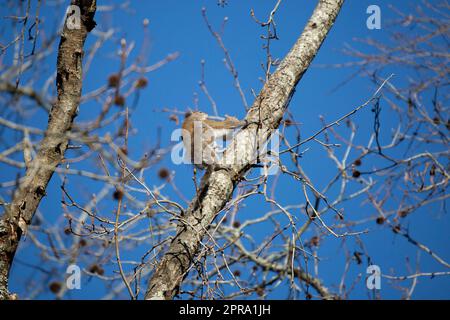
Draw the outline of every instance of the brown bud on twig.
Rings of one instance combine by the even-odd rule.
[[[138,79],[135,83],[135,87],[139,89],[141,88],[145,88],[147,86],[148,82],[148,80],[144,77],[142,77]]]
[[[161,168],[158,172],[158,176],[159,178],[165,180],[163,179],[168,179],[170,177],[170,173],[168,169],[166,168]]]
[[[380,225],[384,223],[385,222],[385,218],[383,216],[379,216],[378,218],[377,216],[376,223]]]
[[[119,84],[120,78],[118,74],[113,74],[109,76],[108,81],[108,86],[114,88],[118,86]]]
[[[125,104],[125,98],[121,95],[116,95],[114,98],[114,104],[118,106],[124,106]]]
[[[50,291],[55,294],[59,293],[62,287],[62,284],[60,282],[54,281],[55,282],[51,282],[49,286]]]

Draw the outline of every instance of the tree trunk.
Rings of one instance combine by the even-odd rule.
[[[255,136],[260,141],[266,141],[278,127],[281,121],[298,82],[308,68],[331,28],[339,12],[344,0],[320,0],[302,34],[275,72],[265,84],[246,116],[249,125],[238,133],[224,155],[224,159],[231,160],[232,165],[224,164],[215,168],[209,168],[202,179],[198,194],[192,201],[184,217],[179,223],[176,235],[172,241],[168,250],[162,258],[149,282],[145,299],[171,299],[176,295],[183,280],[189,271],[192,264],[201,247],[201,242],[206,233],[209,226],[231,198],[235,186],[255,162],[258,145],[255,141]]]
[[[8,205],[0,223],[0,299],[14,298],[8,292],[8,281],[9,273],[21,236],[25,233],[42,198],[46,193],[47,186],[56,168],[63,160],[68,143],[67,133],[70,130],[78,109],[81,96],[82,82],[82,66],[83,48],[87,35],[95,26],[94,16],[96,9],[96,0],[78,0],[71,2],[80,9],[80,24],[67,25],[67,17],[62,32],[58,50],[56,83],[57,87],[57,100],[49,114],[48,126],[36,157],[28,165],[25,176],[14,194],[12,202]],[[78,15],[77,9],[70,13],[70,9],[67,16]]]

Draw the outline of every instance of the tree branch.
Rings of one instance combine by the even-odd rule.
[[[57,87],[57,100],[50,111],[48,125],[37,155],[32,161],[22,182],[16,190],[11,204],[6,207],[5,213],[0,221],[0,299],[7,299],[12,297],[8,291],[8,276],[21,236],[25,233],[42,198],[46,193],[46,188],[57,166],[62,162],[68,143],[68,133],[76,116],[80,101],[82,85],[82,66],[83,48],[87,35],[95,26],[94,16],[96,9],[96,0],[76,0],[71,3],[80,7],[80,28],[69,29],[65,23],[62,32],[58,50],[56,83]]]
[[[258,145],[255,141],[255,136],[260,141],[266,141],[278,127],[295,89],[296,85],[308,68],[332,26],[344,1],[340,0],[320,0],[302,34],[274,73],[265,84],[246,116],[249,125],[238,133],[222,158],[227,161],[220,164],[219,168],[209,168],[203,178],[198,194],[192,201],[184,217],[180,220],[176,235],[172,241],[168,250],[160,261],[149,282],[145,299],[172,299],[176,294],[184,278],[188,273],[200,248],[202,239],[205,235],[210,224],[231,198],[234,188],[257,159]]]

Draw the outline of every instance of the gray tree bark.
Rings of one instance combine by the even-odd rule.
[[[205,235],[211,223],[231,198],[234,188],[255,162],[259,145],[255,140],[255,136],[260,141],[266,141],[279,126],[297,84],[305,73],[331,28],[345,0],[319,0],[317,5],[303,32],[277,69],[264,86],[246,116],[249,125],[238,133],[224,156],[228,160],[235,160],[208,169],[203,178],[197,195],[192,201],[185,215],[178,225],[177,232],[168,249],[157,266],[149,282],[145,299],[171,299],[176,295],[183,280],[189,271],[192,264],[201,247],[201,241]]]
[[[67,134],[70,130],[78,109],[81,96],[82,82],[82,68],[83,48],[87,35],[95,26],[94,16],[96,9],[96,0],[75,0],[71,2],[80,8],[80,23],[79,28],[69,28],[65,22],[62,32],[58,50],[56,83],[57,87],[57,100],[49,114],[48,126],[36,157],[29,164],[24,178],[15,192],[12,202],[7,206],[4,214],[0,220],[0,299],[8,299],[15,297],[8,292],[8,282],[9,272],[21,237],[26,231],[41,200],[46,193],[46,188],[57,166],[62,162],[68,143]]]

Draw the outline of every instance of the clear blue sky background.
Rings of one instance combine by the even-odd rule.
[[[264,20],[277,1],[255,1],[229,0],[225,7],[218,6],[216,1],[131,1],[132,15],[115,10],[111,13],[98,12],[96,18],[98,30],[104,31],[111,26],[118,28],[116,40],[107,44],[98,54],[86,78],[83,90],[87,92],[105,82],[108,76],[118,70],[119,61],[113,57],[118,47],[120,36],[137,43],[131,59],[138,54],[144,37],[142,23],[144,17],[149,19],[150,48],[147,62],[153,63],[165,57],[168,53],[179,52],[180,58],[148,76],[149,85],[141,94],[139,105],[131,120],[138,133],[130,139],[130,154],[140,155],[143,149],[154,145],[157,129],[162,127],[162,141],[168,141],[175,124],[168,119],[168,113],[157,112],[165,107],[183,110],[193,106],[194,91],[199,93],[199,105],[203,111],[212,112],[210,105],[198,86],[201,75],[200,60],[206,60],[205,76],[209,91],[217,103],[220,113],[243,117],[245,111],[230,74],[223,65],[223,52],[209,33],[201,15],[201,8],[205,6],[211,23],[219,29],[225,15],[229,18],[223,38],[238,71],[241,84],[249,103],[253,101],[250,89],[260,92],[261,84],[258,78],[264,76],[260,64],[266,59],[260,36],[265,31],[253,21],[249,13],[252,7],[259,19]],[[368,99],[376,88],[366,79],[357,77],[337,90],[332,90],[356,72],[351,68],[322,68],[317,65],[343,63],[352,59],[340,52],[346,42],[367,53],[371,48],[354,42],[354,38],[371,38],[387,42],[390,35],[384,23],[395,16],[386,4],[393,3],[401,10],[412,11],[417,1],[348,0],[314,62],[299,84],[289,108],[301,125],[303,137],[308,136],[322,127],[318,116],[323,115],[328,121],[336,119]],[[418,248],[407,243],[404,238],[396,236],[387,228],[382,228],[373,223],[369,234],[362,237],[373,262],[381,267],[383,273],[410,274],[405,265],[405,257],[409,257],[414,267]],[[317,1],[304,1],[284,0],[276,15],[277,29],[280,39],[272,44],[272,56],[281,58],[286,54],[301,32]],[[446,260],[450,260],[448,241],[449,219],[447,214],[436,214],[438,206],[430,206],[425,210],[419,210],[407,223],[413,236],[432,248]],[[330,236],[322,244],[318,253],[321,258],[320,275],[326,285],[338,284],[346,263],[341,242]],[[319,145],[313,144],[310,152],[302,161],[302,165],[311,178],[321,187],[335,171]],[[443,277],[435,279],[420,279],[413,297],[419,299],[450,298],[450,278]],[[59,203],[61,196],[59,177],[54,177],[40,208],[41,212],[49,215],[48,220],[60,219],[61,211]],[[177,184],[188,199],[195,193],[191,178],[192,172],[190,166],[174,166],[168,157],[158,165],[175,171]],[[372,131],[373,114],[366,108],[352,119],[361,128],[357,142],[367,141]],[[11,289],[20,294],[24,283],[34,276],[29,268],[16,264],[11,275]],[[380,5],[382,12],[382,30],[368,30],[366,26],[366,8],[371,4]],[[84,281],[82,290],[71,292],[72,298],[101,298],[104,288],[93,281]],[[281,203],[302,203],[301,193],[293,192],[290,185],[279,182],[277,196]],[[382,116],[382,139],[388,140],[396,119],[386,111]],[[421,271],[444,271],[442,267],[422,252],[420,260]],[[82,105],[77,121],[85,120],[98,113],[99,104]],[[27,239],[16,257],[22,261],[34,261],[36,253],[28,244]],[[369,217],[375,213],[366,207],[354,206],[344,208],[346,213],[353,213],[352,217]],[[387,299],[400,298],[400,293],[382,279],[381,297]],[[241,214],[242,219],[260,214],[258,200],[251,200]],[[46,5],[41,16],[50,23],[54,16],[63,16],[64,9],[51,10]],[[403,84],[407,74],[393,67],[385,70],[384,77],[395,71],[394,83]],[[362,280],[352,292],[351,298],[363,299],[369,296]],[[362,266],[352,264],[347,278],[352,279],[359,273],[365,276],[366,260]],[[99,189],[86,184],[87,180],[70,179],[73,187],[79,180],[85,190],[80,192],[81,197]],[[42,129],[47,121],[43,113],[26,121]],[[287,297],[287,283],[269,297],[283,299]],[[146,176],[147,185],[157,184],[156,170],[150,170]],[[14,172],[1,170],[1,181],[14,177]],[[55,54],[49,57],[49,74],[54,73]],[[272,233],[262,228],[255,236],[263,239]],[[350,239],[345,244],[351,251],[358,250],[354,240]],[[39,298],[53,298],[49,292]],[[52,25],[44,25],[44,29],[52,30]],[[89,37],[88,44],[92,44],[93,38]]]

